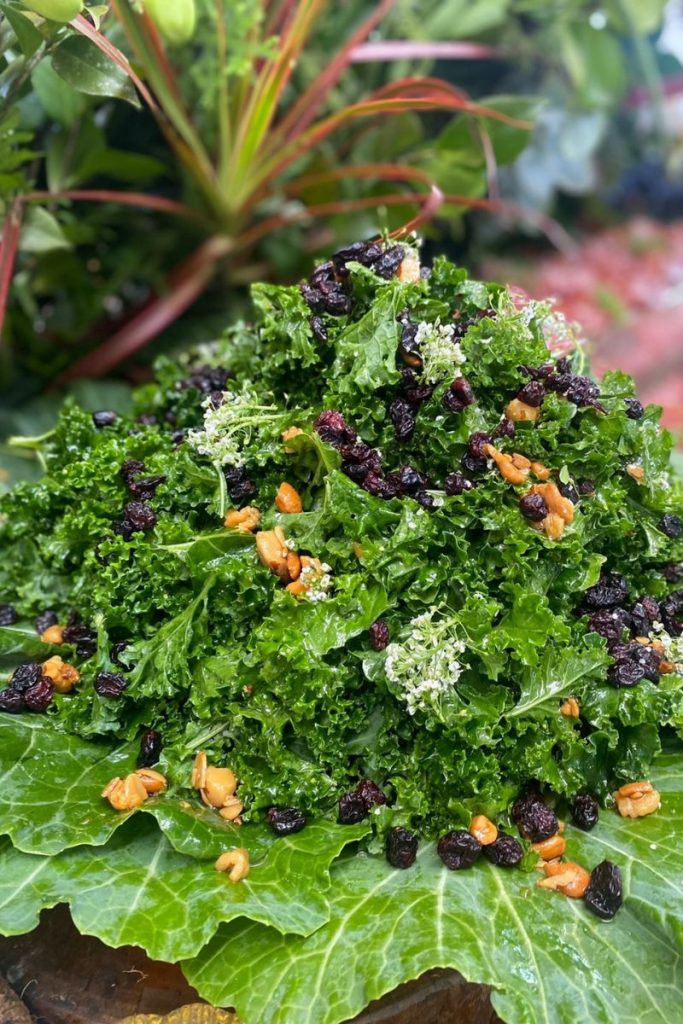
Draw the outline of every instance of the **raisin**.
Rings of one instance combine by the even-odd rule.
[[[18,714],[26,710],[23,694],[18,692],[11,688],[0,691],[0,712],[12,714]]]
[[[376,783],[369,779],[362,779],[357,786],[355,792],[364,802],[368,812],[375,806],[385,805],[387,801],[384,793]]]
[[[373,263],[372,268],[376,274],[385,279],[389,279],[394,276],[403,261],[405,251],[403,246],[399,245],[395,245],[385,250],[377,260]]]
[[[369,266],[381,256],[382,252],[381,245],[376,242],[359,241],[337,251],[332,257],[332,261],[338,273],[340,273],[346,270],[346,264],[351,261],[358,262],[365,266]]]
[[[145,531],[151,529],[156,525],[157,519],[155,512],[147,505],[143,502],[139,501],[134,501],[127,504],[125,510],[125,521],[130,522],[135,531]]]
[[[522,365],[518,367],[518,370],[535,381],[544,380],[550,376],[554,369],[554,364],[550,363],[546,363],[535,367]]]
[[[388,479],[394,480],[397,484],[401,494],[412,494],[424,488],[429,482],[427,477],[412,466],[406,465],[400,467],[395,473],[389,474]]]
[[[438,855],[449,870],[459,870],[471,867],[478,859],[482,850],[482,846],[478,839],[465,830],[458,830],[450,832],[439,839],[437,846]]]
[[[63,636],[64,642],[79,645],[89,645],[96,644],[96,633],[87,625],[74,621],[70,620],[63,632]]]
[[[523,855],[523,849],[521,843],[513,836],[504,833],[500,833],[494,842],[483,847],[483,852],[490,862],[497,866],[504,867],[512,867],[516,866],[521,862]]]
[[[578,482],[578,488],[580,495],[586,496],[594,494],[596,486],[594,480],[586,478]]]
[[[418,329],[418,325],[412,323],[408,320],[403,321],[403,328],[398,349],[398,353],[402,361],[406,364],[416,369],[421,369],[423,365],[423,361],[420,353],[420,349],[416,337]]]
[[[157,475],[142,478],[129,482],[128,486],[131,493],[134,497],[140,501],[147,501],[154,497],[157,489],[160,485],[166,481],[166,476],[162,475]]]
[[[531,521],[538,522],[542,521],[548,515],[549,511],[546,502],[541,494],[530,494],[523,495],[519,502],[519,507],[523,516]]]
[[[659,681],[662,656],[655,648],[637,643],[619,644],[612,645],[610,652],[615,661],[608,671],[608,679],[617,688],[632,687],[645,678],[653,682]]]
[[[389,830],[386,840],[386,858],[393,867],[401,869],[407,869],[416,861],[418,842],[417,836],[404,827],[398,826]]]
[[[604,920],[612,920],[623,903],[623,895],[621,873],[618,867],[610,861],[605,860],[596,866],[591,873],[590,881],[584,893],[584,898],[587,908],[597,916]]]
[[[648,636],[652,628],[654,622],[660,618],[660,612],[658,603],[651,598],[645,596],[635,603],[631,611],[632,628],[635,636]]]
[[[585,600],[588,607],[592,609],[611,608],[621,605],[628,597],[629,589],[627,582],[622,576],[614,573],[608,573],[601,577],[598,583],[586,591]]]
[[[404,397],[412,406],[418,406],[431,397],[435,389],[436,385],[423,382],[417,377],[413,370],[409,368],[404,368],[401,373],[401,389]]]
[[[342,468],[347,475],[358,482],[369,472],[381,473],[381,460],[379,452],[361,441],[354,444],[342,446],[339,450],[343,460]]]
[[[134,532],[134,526],[126,519],[124,519],[113,523],[113,531],[115,535],[123,537],[126,541],[130,540]]]
[[[279,836],[284,836],[300,832],[306,826],[306,819],[304,813],[299,809],[292,807],[280,807],[274,806],[269,809],[266,815],[267,823],[275,834]]]
[[[571,807],[572,819],[575,825],[584,831],[589,831],[597,824],[599,816],[599,806],[597,801],[591,794],[585,793],[576,796],[572,802]]]
[[[485,446],[490,444],[492,439],[490,434],[486,432],[475,432],[468,437],[467,448],[468,453],[475,458],[487,460]]]
[[[680,636],[683,632],[683,624],[678,620],[683,612],[683,590],[677,590],[668,595],[663,601],[661,605],[661,617],[666,630],[671,636]]]
[[[54,695],[54,689],[52,681],[47,676],[41,676],[37,683],[27,689],[22,696],[26,709],[33,712],[41,713],[46,711],[52,700]]]
[[[313,315],[309,320],[309,325],[313,335],[316,340],[322,343],[326,343],[328,340],[328,335],[326,327],[320,316]]]
[[[119,673],[103,671],[96,676],[94,684],[94,688],[98,695],[104,698],[117,698],[121,696],[127,687],[127,680]]]
[[[517,399],[526,405],[537,408],[541,406],[546,395],[545,387],[540,381],[532,380],[523,387],[517,394]]]
[[[381,651],[387,647],[390,638],[388,626],[383,620],[378,620],[369,627],[370,644],[375,651]]]
[[[338,805],[338,819],[339,823],[345,825],[356,824],[364,820],[367,815],[367,808],[364,800],[359,794],[351,792],[343,795],[340,799]]]
[[[645,411],[641,402],[634,398],[625,398],[626,413],[627,417],[633,420],[638,420],[642,418]]]
[[[37,684],[42,676],[42,666],[37,663],[28,663],[17,666],[10,678],[10,689],[18,693],[23,693],[31,687]]]
[[[515,436],[516,431],[515,422],[505,417],[503,417],[494,431],[493,436],[495,438],[511,438]]]
[[[580,501],[580,496],[575,486],[571,483],[566,483],[560,482],[558,485],[558,489],[563,497],[565,497],[575,505]]]
[[[349,427],[341,413],[334,410],[329,410],[318,415],[314,424],[314,428],[323,441],[337,447],[350,444],[354,444],[357,439],[357,432]]]
[[[590,406],[604,410],[604,409],[597,400],[600,395],[599,387],[587,377],[581,375],[571,376],[568,386],[564,390],[564,394],[567,399],[578,406]]]
[[[676,583],[683,580],[683,563],[671,563],[665,566],[661,570],[661,574],[664,578],[666,580],[671,583]]]
[[[602,609],[592,613],[589,617],[589,630],[598,634],[611,641],[621,641],[625,629],[631,627],[631,619],[629,614],[621,608]]]
[[[512,818],[523,836],[533,842],[539,842],[549,838],[558,832],[558,820],[554,811],[546,805],[538,793],[534,791],[529,791],[521,796],[514,804],[512,810]]]
[[[459,377],[452,382],[448,390],[444,395],[442,399],[442,405],[450,411],[456,412],[460,412],[465,408],[475,402],[475,396],[472,388],[468,380],[463,377]]]
[[[462,457],[462,465],[465,470],[470,473],[476,475],[484,473],[487,469],[488,465],[486,457],[481,457],[473,455],[467,450]]]
[[[171,439],[174,445],[178,446],[184,442],[186,437],[186,433],[184,429],[176,429],[171,434]]]
[[[35,628],[38,635],[41,636],[49,628],[58,623],[58,616],[53,610],[47,610],[39,615],[34,621]]]
[[[394,427],[394,433],[397,441],[404,442],[410,439],[414,432],[416,425],[416,415],[414,407],[407,401],[401,398],[396,398],[391,403],[389,407],[389,416]]]
[[[97,411],[92,414],[93,421],[96,427],[101,428],[112,426],[116,423],[118,416],[115,411],[104,410],[100,411]]]
[[[674,539],[680,538],[683,533],[683,522],[679,516],[674,514],[665,514],[659,522],[659,529],[668,537]]]
[[[424,490],[420,490],[413,495],[414,499],[425,509],[432,510],[437,507],[437,503],[434,497]]]
[[[0,604],[0,626],[10,626],[14,624],[18,621],[18,616],[14,607],[8,604]]]
[[[395,482],[389,479],[385,479],[376,473],[370,472],[364,478],[362,482],[362,488],[372,495],[388,500],[398,496],[399,490]]]
[[[231,499],[235,505],[240,506],[256,496],[257,492],[257,486],[250,478],[246,477],[227,489]]]
[[[446,495],[450,496],[459,495],[474,488],[473,482],[457,471],[448,475],[444,482],[444,490]]]
[[[153,729],[148,729],[143,733],[140,743],[140,748],[137,760],[137,767],[141,768],[146,767],[151,767],[158,763],[162,748],[162,739],[160,733]]]

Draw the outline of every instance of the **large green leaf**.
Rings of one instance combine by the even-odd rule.
[[[127,75],[85,37],[74,35],[66,38],[56,49],[52,58],[54,71],[71,87],[81,93],[98,97],[122,99],[136,107],[140,106],[136,91]]]
[[[234,1005],[244,1024],[336,1024],[354,1016],[371,1000],[434,967],[454,967],[471,980],[492,985],[495,1010],[505,1019],[516,1024],[609,1024],[614,1021],[648,1024],[679,1019],[683,981],[683,852],[675,833],[683,811],[683,768],[680,757],[661,758],[654,779],[663,792],[663,808],[651,818],[630,821],[606,811],[592,834],[568,828],[568,855],[591,867],[606,857],[621,866],[627,896],[625,905],[611,924],[596,919],[582,903],[536,889],[537,874],[497,869],[485,862],[461,873],[449,873],[438,860],[433,845],[422,847],[416,866],[403,872],[390,869],[381,858],[345,857],[333,870],[331,922],[306,939],[285,935],[244,920],[222,928],[198,957],[184,965],[185,974],[205,998],[219,1005]]]

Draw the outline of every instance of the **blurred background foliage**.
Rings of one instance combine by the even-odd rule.
[[[94,375],[115,369],[128,379],[139,379],[158,350],[212,337],[243,309],[250,280],[295,281],[308,272],[315,257],[359,238],[397,229],[427,205],[433,185],[447,197],[420,228],[429,244],[475,266],[485,255],[536,238],[571,250],[567,225],[605,223],[632,206],[657,214],[653,176],[668,190],[668,204],[680,202],[678,145],[666,123],[661,67],[652,42],[662,23],[666,0],[396,0],[395,4],[345,0],[334,3],[196,0],[197,20],[187,41],[162,43],[138,4],[123,0],[87,7],[80,19],[89,29],[46,21],[17,0],[0,3],[0,213],[3,219],[0,295],[6,308],[0,348],[0,396],[5,412],[68,377],[70,366]],[[238,197],[263,165],[269,135],[249,150],[258,117],[248,103],[267,68],[281,67],[287,23],[308,16],[291,76],[284,81],[268,114],[284,119],[302,97],[311,97],[341,52],[340,74],[322,88],[323,115],[337,120],[337,130],[307,139],[290,164],[244,201]],[[126,55],[163,112],[155,117],[124,69],[98,48],[103,37]],[[372,94],[402,100],[361,120],[349,114]],[[152,197],[158,204],[123,205],[114,193]],[[383,15],[351,45],[343,48],[374,11]],[[201,163],[201,152],[214,159],[219,188]],[[431,92],[404,83],[428,75]],[[240,119],[244,132],[230,134],[224,119]],[[101,194],[97,202],[72,196],[79,189]],[[237,176],[234,153],[247,154]],[[131,359],[136,330],[144,339]],[[182,203],[182,216],[162,206]],[[414,103],[427,94],[433,104]]]

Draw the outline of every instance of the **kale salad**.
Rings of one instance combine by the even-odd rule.
[[[76,926],[115,945],[130,941],[167,960],[182,960],[188,978],[210,1002],[236,1008],[242,1022],[339,1024],[389,989],[434,967],[450,967],[493,987],[496,1011],[509,1021],[671,1020],[680,999],[683,682],[683,487],[672,466],[673,441],[623,372],[591,377],[579,332],[552,307],[476,280],[443,258],[421,268],[417,244],[373,242],[342,249],[298,287],[255,286],[255,322],[232,325],[219,340],[157,363],[154,381],[135,390],[129,410],[86,410],[68,399],[49,433],[12,442],[41,463],[40,479],[19,483],[0,500],[0,758],[5,790],[0,793],[0,933],[31,929],[43,907],[69,902]]]

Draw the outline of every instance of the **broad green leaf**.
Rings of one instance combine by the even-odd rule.
[[[140,106],[136,91],[127,75],[93,44],[83,36],[74,35],[66,38],[55,50],[52,59],[54,71],[62,79],[78,92],[98,97],[121,99],[136,107]]]
[[[39,101],[48,116],[68,128],[73,126],[83,114],[86,108],[86,101],[81,94],[56,73],[52,65],[52,57],[45,57],[32,72],[31,81]]]
[[[358,321],[349,325],[340,336],[337,345],[337,357],[332,373],[338,380],[338,387],[341,394],[351,390],[368,392],[391,383],[395,383],[399,376],[396,366],[396,351],[400,336],[400,326],[395,319],[405,302],[405,297],[399,287],[389,285],[380,290],[376,300],[366,314]]]
[[[4,657],[11,657],[20,655],[30,658],[45,660],[56,652],[56,648],[41,641],[34,628],[30,626],[15,625],[10,627],[0,627],[0,660]]]
[[[306,939],[285,935],[244,920],[222,928],[198,957],[183,966],[189,981],[213,1004],[234,1006],[243,1024],[336,1024],[354,1017],[368,1002],[435,967],[456,968],[470,981],[492,985],[495,1011],[513,1024],[669,1024],[680,1015],[683,974],[683,852],[676,832],[683,810],[683,770],[680,757],[662,757],[652,779],[662,788],[663,808],[650,818],[631,821],[605,810],[592,834],[567,827],[568,855],[589,867],[607,858],[620,865],[627,899],[613,922],[604,922],[589,913],[583,903],[537,889],[538,873],[499,869],[481,861],[470,870],[450,873],[442,866],[432,844],[421,848],[416,866],[406,871],[393,870],[380,858],[357,856],[343,858],[333,869],[331,922]]]
[[[1,3],[0,9],[13,29],[22,52],[27,57],[31,57],[43,43],[43,36],[33,23],[22,13],[13,8],[9,4]]]
[[[71,246],[56,218],[46,210],[41,207],[33,207],[28,212],[21,231],[20,248],[23,252],[41,254],[59,250],[70,249]]]
[[[549,647],[545,652],[539,666],[526,670],[521,684],[522,690],[519,701],[515,707],[507,713],[508,717],[516,717],[527,713],[551,700],[571,696],[575,688],[587,679],[604,677],[605,670],[611,662],[603,640],[595,634],[588,634],[583,641],[582,648],[574,650],[567,648],[561,651]]]

